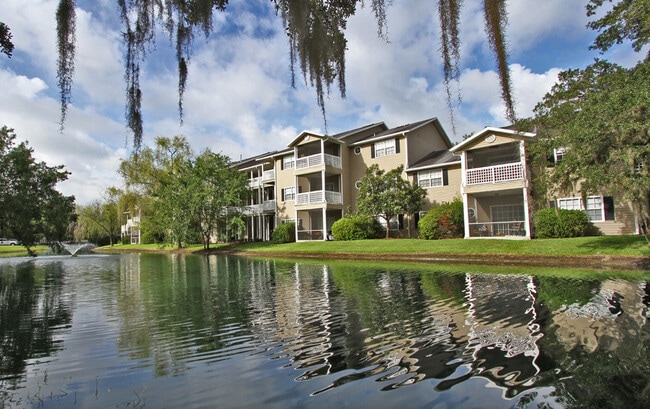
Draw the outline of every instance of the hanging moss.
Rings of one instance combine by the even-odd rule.
[[[123,39],[125,46],[126,122],[133,135],[133,145],[136,150],[140,149],[143,130],[141,104],[140,69],[149,49],[155,42],[158,24],[164,29],[175,44],[178,67],[178,98],[179,120],[183,122],[183,98],[187,83],[188,65],[192,52],[192,40],[197,30],[208,36],[213,30],[213,16],[216,11],[225,11],[229,0],[117,0],[123,27]],[[305,82],[316,89],[317,103],[321,110],[327,128],[325,100],[335,82],[342,97],[346,96],[345,55],[347,44],[345,33],[348,19],[355,14],[358,5],[364,5],[364,0],[271,0],[275,5],[276,13],[282,18],[289,43],[291,79],[294,87],[296,65],[298,65]],[[74,65],[75,43],[75,0],[60,0],[57,11],[58,69],[61,109],[61,123],[63,127],[70,100]],[[441,51],[448,104],[451,109],[454,98],[460,103],[460,93],[453,95],[449,84],[459,78],[460,72],[458,64],[460,53],[459,25],[462,0],[437,0],[441,29]],[[508,118],[515,120],[508,68],[504,29],[507,23],[505,0],[485,0],[486,31],[497,61]],[[377,23],[377,34],[387,39],[386,0],[372,0],[370,4]]]

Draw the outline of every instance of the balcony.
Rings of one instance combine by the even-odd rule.
[[[325,165],[340,169],[342,168],[341,158],[340,157],[328,154],[316,154],[296,159],[295,164],[295,169],[304,169],[312,167],[321,166],[324,161]]]
[[[276,210],[276,200],[269,200],[262,203],[263,204],[247,205],[245,209],[244,213],[248,215],[253,214],[258,214],[266,212],[272,212]]]
[[[500,165],[469,169],[466,172],[466,181],[467,185],[471,185],[488,184],[511,181],[524,179],[524,169],[522,161]]]
[[[274,182],[275,180],[275,172],[272,168],[271,170],[265,171],[263,172],[262,176],[257,177],[249,179],[249,187],[254,188],[262,186],[265,183]]]
[[[328,203],[333,204],[342,204],[342,192],[337,192],[321,190],[309,192],[296,194],[295,204],[298,206],[305,205]]]

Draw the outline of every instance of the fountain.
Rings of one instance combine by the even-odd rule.
[[[96,245],[92,243],[67,243],[57,242],[58,248],[62,251],[68,252],[71,256],[75,256],[81,253],[90,252]]]

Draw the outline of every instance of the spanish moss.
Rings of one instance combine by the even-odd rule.
[[[506,0],[484,0],[484,8],[486,28],[486,32],[490,46],[495,56],[500,80],[502,98],[505,104],[506,112],[506,116],[512,123],[516,122],[514,107],[514,101],[512,95],[510,75],[508,64],[508,54],[505,36],[505,28],[507,24]]]
[[[454,99],[460,104],[461,98],[459,87],[455,98],[452,94],[451,81],[458,82],[460,77],[459,61],[460,59],[460,39],[459,35],[460,19],[460,10],[462,6],[462,0],[439,0],[438,9],[441,30],[440,43],[441,41],[440,51],[443,61],[443,68],[444,82],[446,93],[446,99],[450,112],[450,119],[452,126],[453,133],[456,134],[454,114]]]
[[[57,30],[57,49],[58,53],[57,72],[58,85],[60,93],[60,129],[62,132],[67,115],[67,108],[71,101],[71,93],[74,73],[74,69],[76,44],[76,21],[75,0],[61,0],[56,10]]]

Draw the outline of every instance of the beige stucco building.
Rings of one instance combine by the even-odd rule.
[[[368,167],[376,164],[384,171],[403,165],[403,178],[419,183],[427,193],[425,206],[416,214],[398,215],[389,225],[392,237],[417,237],[417,223],[420,217],[434,205],[462,198],[464,205],[466,238],[490,237],[495,238],[528,239],[532,237],[531,200],[531,171],[526,160],[526,145],[534,140],[535,134],[500,128],[485,128],[456,145],[452,144],[437,118],[432,118],[390,129],[383,122],[371,124],[331,136],[306,131],[301,133],[284,149],[239,161],[232,165],[248,174],[252,194],[245,210],[247,229],[242,238],[248,240],[270,240],[273,229],[281,223],[296,221],[296,237],[298,241],[331,239],[331,228],[334,222],[356,207],[359,183]],[[605,234],[638,234],[638,224],[630,208],[612,196],[590,196],[586,206],[574,197],[549,197],[549,205],[565,208],[578,208],[587,211],[595,225]]]

